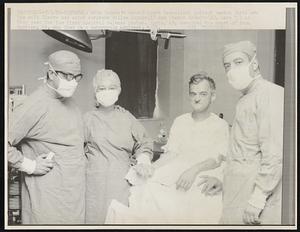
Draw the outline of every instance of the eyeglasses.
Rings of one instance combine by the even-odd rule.
[[[60,75],[63,79],[70,81],[74,79],[78,82],[83,78],[83,75],[81,74],[74,75],[70,73],[65,73],[61,71],[55,71],[56,73]]]

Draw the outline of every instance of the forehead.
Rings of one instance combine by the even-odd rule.
[[[111,76],[103,76],[105,77],[97,78],[96,77],[96,82],[97,86],[111,86],[113,85],[120,86],[120,81],[118,79]]]
[[[202,80],[197,84],[191,84],[190,87],[190,92],[205,92],[203,91],[207,92],[211,91],[210,85],[208,81],[206,80]]]
[[[241,59],[245,61],[249,61],[249,59],[246,53],[238,51],[234,52],[233,52],[227,55],[223,58],[223,62],[226,63],[230,63],[237,59]]]
[[[56,71],[58,71],[68,74],[70,74],[77,75],[82,73],[79,71],[70,70],[66,69],[56,69]]]

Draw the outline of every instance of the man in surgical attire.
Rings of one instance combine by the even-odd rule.
[[[241,42],[230,44],[225,46],[223,56],[223,62],[228,80],[232,87],[241,92],[242,96],[236,106],[236,112],[231,131],[229,151],[227,158],[227,166],[225,169],[223,185],[223,211],[221,221],[222,224],[281,224],[281,218],[282,165],[283,153],[283,124],[284,92],[283,88],[266,80],[261,76],[257,58],[255,45],[249,41],[241,41]],[[215,186],[220,185],[220,182],[216,182]]]
[[[82,76],[81,71],[80,61],[77,55],[69,51],[61,50],[50,54],[48,62],[49,69],[43,85],[30,95],[23,103],[15,109],[10,121],[10,125],[8,143],[8,160],[10,165],[23,172],[24,176],[22,183],[22,224],[69,224],[84,223],[85,205],[84,206],[85,182],[85,168],[86,162],[84,154],[84,143],[83,124],[81,114],[71,97],[75,90]]]

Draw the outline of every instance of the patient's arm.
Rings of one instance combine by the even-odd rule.
[[[191,168],[196,170],[195,171],[198,175],[201,172],[206,171],[212,169],[216,169],[214,168],[220,167],[221,163],[219,160],[218,158],[218,160],[213,158],[208,158],[210,159],[207,159],[200,163],[198,163],[191,167]]]
[[[186,191],[192,186],[198,174],[201,172],[209,170],[214,169],[220,166],[222,161],[222,157],[220,155],[218,159],[209,158],[204,161],[196,164],[195,165],[183,172],[179,178],[176,183],[176,188],[178,189],[182,189]]]

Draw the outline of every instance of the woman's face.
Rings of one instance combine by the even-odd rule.
[[[97,87],[95,91],[96,91],[96,93],[100,91],[111,90],[120,90],[120,82],[117,80],[113,78],[109,77],[105,78],[103,78],[99,79],[99,77],[96,81],[96,85]]]
[[[102,107],[107,108],[113,106],[117,101],[121,91],[120,83],[118,79],[110,77],[103,78],[103,76],[101,79],[97,79],[96,82],[95,96],[97,100],[97,101]]]

